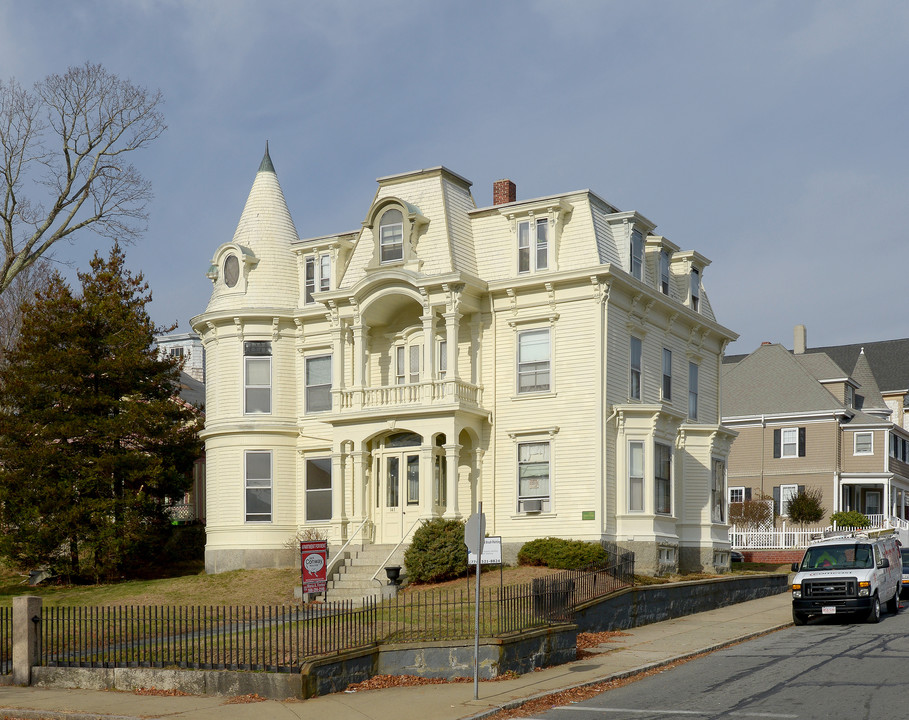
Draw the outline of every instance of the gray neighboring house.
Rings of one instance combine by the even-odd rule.
[[[909,432],[905,429],[907,390],[909,386],[909,339],[808,349],[804,325],[796,327],[793,352],[778,344],[766,343],[750,354],[724,358],[722,382],[722,424],[740,432],[730,452],[727,474],[727,494],[732,516],[735,512],[734,504],[761,497],[773,499],[776,516],[786,520],[789,499],[803,488],[820,488],[826,512],[825,523],[834,512],[856,510],[877,519],[893,516],[909,520]]]

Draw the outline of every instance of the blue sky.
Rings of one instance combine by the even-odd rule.
[[[306,238],[359,228],[381,176],[442,164],[471,180],[477,205],[490,205],[493,181],[507,176],[517,184],[519,200],[589,187],[622,210],[637,210],[658,224],[657,230],[684,249],[695,249],[713,260],[703,280],[719,321],[742,336],[727,352],[748,353],[765,340],[792,346],[793,325],[806,324],[809,347],[909,336],[901,308],[909,249],[909,168],[906,138],[909,127],[909,4],[902,2],[647,1],[347,2],[96,0],[0,3],[0,76],[26,84],[87,60],[164,94],[168,131],[134,160],[155,188],[148,232],[126,252],[130,267],[143,271],[153,290],[152,316],[161,324],[186,322],[206,307],[211,285],[204,275],[216,246],[230,240],[267,142],[299,234]],[[88,233],[57,251],[58,258],[82,269],[106,241]]]

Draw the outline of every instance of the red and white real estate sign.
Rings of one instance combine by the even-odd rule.
[[[302,593],[325,593],[327,580],[327,541],[300,541],[302,588]]]

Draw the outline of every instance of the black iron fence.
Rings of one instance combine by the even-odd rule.
[[[13,642],[12,637],[13,633],[12,626],[12,607],[0,607],[0,675],[12,674],[12,646]]]
[[[47,666],[93,667],[162,667],[297,672],[307,659],[381,642],[466,639],[474,637],[478,598],[467,590],[423,592],[403,592],[381,603],[371,598],[356,607],[349,601],[317,604],[302,608],[273,607],[171,606],[56,607],[43,609],[40,631],[40,662]],[[564,571],[521,585],[483,588],[479,597],[480,634],[488,638],[571,620],[574,608],[586,602],[612,593],[633,583],[634,554],[616,555],[608,566],[581,571]]]

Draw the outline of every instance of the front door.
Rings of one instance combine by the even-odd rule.
[[[379,481],[377,485],[376,505],[377,509],[377,524],[376,541],[383,544],[398,543],[419,517],[420,489],[420,437],[409,433],[401,433],[387,438],[378,460]]]

